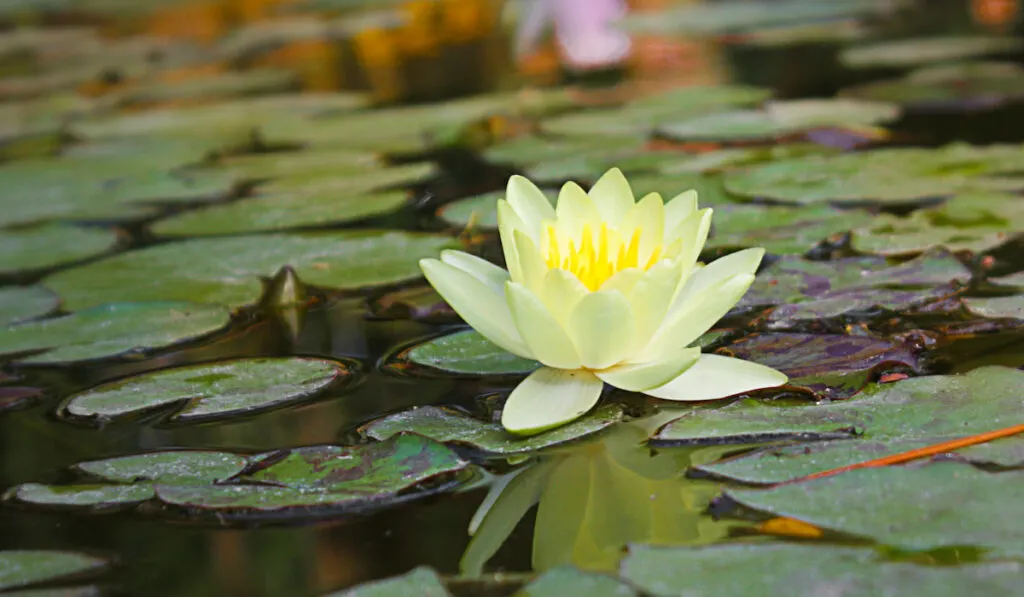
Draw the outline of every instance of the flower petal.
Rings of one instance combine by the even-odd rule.
[[[647,345],[653,335],[664,320],[680,282],[685,274],[682,264],[675,261],[664,260],[656,264],[637,281],[629,296],[634,320],[634,346],[641,348]]]
[[[710,228],[713,211],[710,207],[691,213],[672,233],[666,232],[666,243],[671,245],[680,240],[678,255],[666,255],[666,257],[677,258],[685,265],[692,264],[696,262],[706,242]]]
[[[612,168],[605,173],[591,188],[588,194],[596,206],[603,220],[612,223],[621,222],[634,204],[634,196],[627,180],[619,168]]]
[[[499,294],[503,294],[505,282],[509,279],[509,272],[480,257],[456,250],[443,250],[440,258],[442,262],[457,268],[472,275],[480,281],[490,286]]]
[[[575,182],[568,182],[561,187],[556,208],[557,220],[569,224],[571,228],[582,230],[583,224],[589,224],[595,229],[599,228],[601,220],[600,213],[590,196]],[[578,238],[574,238],[578,245]]]
[[[690,344],[708,330],[732,308],[747,290],[755,278],[752,274],[740,274],[708,288],[700,294],[694,296],[674,311],[670,312],[665,321],[656,332],[637,360],[654,360]]]
[[[546,220],[555,220],[555,210],[543,192],[533,183],[523,176],[514,175],[509,178],[506,190],[506,200],[519,216],[526,226],[525,231],[535,242],[539,241],[542,223]]]
[[[634,230],[640,229],[638,258],[640,264],[646,264],[650,259],[655,249],[662,247],[665,221],[664,205],[660,194],[651,192],[630,208],[621,224],[616,224],[624,239],[628,241],[632,235]]]
[[[639,268],[627,268],[617,272],[602,284],[599,290],[608,291],[617,291],[628,297],[631,295],[635,286],[644,276],[645,272]]]
[[[561,269],[550,269],[543,279],[543,291],[541,298],[556,319],[564,324],[568,319],[569,315],[581,299],[590,292],[576,276],[569,272]]]
[[[662,386],[643,392],[649,395],[667,400],[688,401],[713,400],[766,388],[778,386],[787,382],[787,376],[781,372],[757,363],[715,354],[703,354],[696,363],[675,379]]]
[[[515,245],[519,260],[519,265],[521,273],[521,278],[515,281],[524,285],[535,293],[540,293],[543,285],[543,281],[548,269],[538,248],[532,239],[520,230],[514,232]]]
[[[658,360],[641,363],[631,363],[618,365],[595,373],[602,380],[612,386],[629,391],[640,392],[656,388],[665,384],[679,376],[696,362],[701,355],[700,348],[685,348]]]
[[[508,431],[520,435],[533,435],[569,423],[589,411],[599,400],[603,387],[603,382],[591,373],[583,370],[568,370],[543,367],[535,371],[516,387],[507,399],[502,412],[502,424]]]
[[[688,190],[672,198],[665,206],[665,217],[664,230],[665,234],[673,233],[684,220],[697,210],[698,206],[698,194],[696,190]],[[665,242],[670,242],[666,235]]]
[[[605,369],[629,357],[634,349],[633,342],[633,318],[629,302],[620,292],[601,290],[589,294],[583,297],[569,316],[567,327],[570,336],[573,340],[583,366],[592,369]]]
[[[716,260],[694,271],[673,301],[670,314],[681,308],[688,302],[711,287],[722,283],[729,278],[742,274],[754,274],[758,268],[765,251],[760,248],[751,248],[736,252]]]
[[[435,259],[422,259],[420,264],[425,276],[434,288],[463,319],[468,324],[495,344],[508,351],[527,358],[533,358],[533,354],[520,335],[514,322],[503,291],[497,291],[471,274],[451,265]]]
[[[506,296],[515,326],[523,340],[529,348],[533,358],[548,366],[563,369],[577,369],[582,365],[572,340],[562,325],[547,308],[537,295],[521,284],[510,282],[506,284]]]
[[[511,279],[517,281],[522,279],[522,273],[519,263],[519,257],[515,243],[514,234],[516,230],[525,231],[526,226],[512,207],[505,200],[497,200],[497,217],[500,239],[507,268],[510,274]]]

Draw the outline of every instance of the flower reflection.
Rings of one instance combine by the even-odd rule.
[[[644,426],[635,423],[618,425],[610,430],[598,441],[553,452],[536,463],[498,478],[470,524],[471,541],[460,563],[462,574],[473,576],[481,574],[484,566],[509,536],[522,517],[536,504],[538,508],[534,530],[532,558],[534,570],[541,571],[569,563],[585,569],[611,571],[617,567],[625,546],[634,543],[673,545],[707,543],[724,536],[726,527],[699,514],[718,490],[710,483],[682,480],[682,472],[689,466],[691,451],[667,450],[652,454],[643,443],[648,434]]]

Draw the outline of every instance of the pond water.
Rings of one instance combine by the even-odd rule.
[[[985,3],[943,2],[889,9],[860,1],[827,15],[812,2],[643,3],[627,21],[638,55],[632,67],[582,75],[541,70],[543,51],[523,65],[534,81],[508,76],[507,32],[487,16],[496,2],[455,2],[435,15],[450,37],[435,38],[386,12],[338,12],[341,3],[298,2],[298,12],[227,25],[195,7],[154,4],[148,30],[97,5],[0,12],[4,23],[34,26],[4,30],[0,188],[0,595],[325,595],[423,568],[391,585],[354,589],[354,595],[513,595],[591,595],[812,595],[1021,594],[1024,577],[1024,402],[1024,208],[1024,69],[1019,24]],[[589,186],[611,166],[624,170],[638,198],[654,190],[669,198],[692,187],[716,213],[703,261],[751,246],[768,250],[751,290],[699,343],[704,351],[763,363],[787,373],[789,384],[711,402],[673,403],[607,387],[600,406],[576,423],[524,440],[498,425],[503,399],[538,363],[513,356],[471,332],[421,277],[417,261],[456,246],[502,264],[494,207],[510,174],[522,172],[554,196],[567,179]],[[891,466],[805,481],[807,475],[1015,426],[1004,437]],[[60,44],[77,44],[85,58],[68,57]],[[239,2],[256,14],[274,3]],[[82,553],[85,560],[59,561],[60,552]]]

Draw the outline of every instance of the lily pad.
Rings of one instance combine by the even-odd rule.
[[[793,597],[816,597],[826,594],[846,597],[891,594],[909,597],[954,597],[971,594],[1011,594],[1016,590],[1024,565],[1018,562],[993,562],[944,567],[882,560],[876,550],[828,545],[768,544],[763,543],[686,547],[632,546],[620,569],[622,578],[653,597],[711,597],[725,595],[732,597],[754,597],[764,595],[785,595]],[[889,513],[889,507],[879,505],[878,512]]]
[[[412,432],[441,442],[469,447],[491,455],[506,456],[536,452],[550,447],[582,438],[604,430],[623,419],[622,409],[614,405],[607,405],[599,408],[590,414],[565,426],[537,435],[524,438],[512,435],[498,423],[486,423],[452,409],[432,406],[421,407],[397,413],[374,421],[362,427],[361,432],[370,438],[383,440],[404,432]]]
[[[750,484],[767,485],[786,482],[817,473],[938,444],[949,438],[931,438],[929,439],[889,440],[883,441],[848,439],[763,448],[738,457],[696,466],[695,470],[712,476]],[[951,452],[948,456],[984,467],[1017,468],[1024,466],[1024,439],[1010,437]]]
[[[517,356],[495,345],[474,330],[463,330],[418,344],[395,356],[392,360],[400,362],[406,360],[417,365],[460,376],[512,375],[516,376],[528,374],[539,366],[539,362]]]
[[[93,556],[74,552],[33,550],[0,550],[0,590],[21,588],[45,582],[60,580],[96,573],[106,568],[110,564],[107,560]]]
[[[396,597],[404,595],[415,595],[419,597],[451,597],[439,575],[431,569],[426,567],[418,567],[405,574],[363,584],[353,588],[328,594],[323,597]]]
[[[817,206],[802,208],[791,208],[753,205],[725,205],[715,211],[712,236],[707,244],[706,248],[734,248],[761,247],[774,254],[803,254],[820,242],[830,237],[871,223],[874,217],[862,210],[839,210],[826,206]]]
[[[449,203],[438,210],[437,215],[448,224],[459,226],[466,226],[472,223],[476,227],[491,229],[497,229],[497,201],[505,197],[505,191],[495,191],[474,196]],[[554,206],[559,193],[555,190],[545,189],[544,194]]]
[[[117,508],[135,506],[154,498],[155,492],[153,485],[125,485],[79,484],[64,486],[56,486],[28,483],[18,486],[8,495],[21,503],[58,508],[96,508],[106,510]]]
[[[47,277],[44,284],[58,293],[68,309],[78,309],[115,300],[189,300],[237,306],[255,302],[262,292],[260,277],[269,277],[286,265],[291,265],[304,282],[318,287],[347,290],[400,282],[421,277],[418,259],[435,256],[441,250],[456,245],[449,236],[385,231],[347,231],[309,234],[278,234],[190,240],[159,245],[122,254]]]
[[[259,180],[291,176],[314,175],[327,172],[351,171],[356,172],[384,166],[378,155],[371,152],[336,149],[315,151],[299,151],[260,153],[226,158],[217,164],[217,169],[227,172],[242,180]]]
[[[55,311],[59,305],[59,299],[52,291],[40,286],[25,286],[23,287],[8,287],[0,288],[0,325],[9,324],[46,315]]]
[[[209,76],[182,81],[165,82],[159,81],[148,81],[131,87],[116,95],[117,103],[123,106],[151,105],[167,102],[184,102],[200,100],[227,99],[239,97],[283,92],[293,90],[298,87],[300,82],[296,73],[288,70],[270,69],[258,69],[249,71],[225,72]]]
[[[951,65],[921,69],[901,78],[878,81],[844,89],[840,93],[845,97],[899,103],[909,112],[917,111],[935,114],[943,112],[960,113],[995,109],[1007,103],[1024,100],[1024,69],[1013,63],[966,63],[961,65]]]
[[[111,251],[118,243],[118,236],[115,231],[101,228],[85,228],[53,224],[10,230],[0,230],[0,275],[10,275],[47,269],[87,259]]]
[[[969,545],[988,550],[990,556],[1021,557],[1024,553],[1024,475],[1024,471],[989,473],[957,462],[937,462],[919,466],[888,467],[856,470],[834,476],[761,490],[728,490],[725,495],[749,508],[803,521],[818,527],[870,538],[886,545],[909,550],[922,550]]]
[[[1024,320],[1024,296],[1018,295],[1013,296],[990,298],[969,298],[965,299],[965,303],[969,311],[974,314],[989,318],[1004,318]]]
[[[638,594],[631,586],[613,577],[598,573],[582,571],[570,566],[561,566],[547,571],[520,589],[515,595],[519,597],[634,597]]]
[[[667,424],[654,435],[652,440],[660,444],[696,444],[745,443],[777,439],[841,439],[845,437],[862,436],[867,440],[910,439],[962,436],[996,430],[1015,422],[1005,414],[1019,412],[1024,400],[1012,389],[1024,381],[1024,372],[1002,367],[991,366],[976,369],[964,375],[930,376],[870,386],[858,395],[848,400],[817,405],[782,407],[751,400],[735,402],[720,408],[693,411]]]
[[[757,362],[782,371],[790,377],[786,385],[802,387],[814,393],[818,399],[845,399],[857,393],[869,382],[888,371],[914,372],[919,369],[918,358],[914,351],[904,346],[873,337],[819,334],[764,333],[752,335],[728,345],[725,350],[736,357]]]
[[[906,68],[924,64],[957,61],[986,56],[1012,53],[1024,47],[1024,43],[1013,37],[979,36],[951,36],[919,38],[885,42],[849,48],[840,55],[840,61],[846,66],[852,68]]]
[[[364,169],[354,172],[347,172],[343,169],[339,170],[324,171],[319,173],[302,173],[273,179],[259,186],[259,191],[268,195],[281,194],[310,194],[324,195],[335,193],[362,194],[370,191],[396,187],[406,187],[423,181],[435,175],[439,171],[434,163],[412,163],[388,168]]]
[[[353,376],[351,369],[343,363],[318,359],[295,357],[277,358],[248,358],[158,371],[109,383],[72,395],[60,408],[60,415],[76,420],[83,420],[102,425],[133,415],[158,409],[176,407],[175,412],[167,417],[170,422],[189,423],[245,415],[306,401],[322,393],[325,389]]]
[[[941,246],[953,251],[968,251],[974,253],[982,253],[1007,242],[1015,236],[1016,231],[1010,230],[1002,226],[979,226],[965,227],[945,225],[934,225],[921,219],[903,219],[890,216],[880,216],[872,223],[853,230],[851,237],[851,246],[859,252],[887,256],[905,256],[917,254],[936,246]]]
[[[226,204],[212,206],[190,211],[162,220],[153,226],[153,233],[164,236],[197,236],[224,235],[303,228],[319,227],[353,222],[390,213],[399,209],[407,202],[407,194],[404,190],[379,193],[297,193],[254,197]]]
[[[19,386],[0,386],[0,414],[25,407],[30,404],[44,397],[46,393],[42,388]]]
[[[222,307],[184,302],[150,302],[146,303],[112,303],[50,319],[36,320],[13,325],[0,329],[0,356],[11,357],[27,353],[35,353],[15,358],[19,363],[41,365],[67,364],[103,358],[134,356],[175,344],[190,341],[210,334],[226,326],[230,320],[230,312]]]

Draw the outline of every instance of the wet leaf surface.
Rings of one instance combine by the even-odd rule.
[[[519,597],[633,597],[637,595],[636,591],[629,585],[613,577],[592,572],[586,572],[568,566],[551,569],[520,589],[516,594]]]
[[[1012,38],[992,36],[935,36],[884,42],[855,47],[845,50],[840,56],[841,63],[851,68],[902,67],[911,67],[923,64],[950,62],[985,56],[1011,53],[1021,48],[1021,41]]]
[[[351,589],[331,593],[323,597],[396,597],[404,595],[415,595],[419,597],[450,597],[450,594],[446,588],[440,576],[430,568],[420,567],[405,574],[363,584]]]
[[[499,423],[487,423],[452,409],[432,406],[421,407],[397,413],[374,421],[362,427],[361,432],[370,438],[383,440],[403,432],[411,432],[440,442],[469,447],[487,454],[504,456],[531,453],[598,433],[623,419],[622,409],[615,405],[606,405],[569,424],[538,435],[523,437],[511,435]]]
[[[965,299],[965,303],[969,311],[973,314],[988,318],[999,318],[1024,319],[1024,296],[1018,295],[1013,296],[990,298],[969,298]]]
[[[229,478],[242,471],[247,465],[247,459],[232,452],[194,451],[177,451],[155,452],[79,463],[72,468],[78,471],[109,482],[120,483],[134,483],[142,481],[150,481],[164,483],[195,483],[212,482]]]
[[[950,546],[975,546],[988,550],[991,557],[1020,557],[1024,552],[1024,528],[1021,524],[1024,504],[1024,471],[989,473],[957,462],[937,462],[919,466],[888,467],[851,471],[837,476],[761,490],[728,490],[725,495],[750,508],[796,519],[824,528],[870,538],[883,544],[910,550],[922,550]],[[893,508],[899,508],[899,515],[894,515]]]
[[[706,248],[734,248],[763,247],[770,253],[781,254],[802,254],[830,237],[871,223],[874,217],[860,210],[839,210],[824,206],[793,208],[747,205],[726,205],[714,210],[714,230]]]
[[[108,560],[80,553],[59,551],[27,550],[0,550],[0,590],[20,588],[40,583],[99,572],[108,566]]]
[[[527,375],[539,366],[538,362],[512,354],[495,345],[474,330],[464,330],[436,338],[412,347],[396,356],[398,362],[406,361],[446,373],[467,376],[510,375]]]
[[[782,407],[752,400],[739,401],[716,409],[695,410],[663,427],[651,439],[658,444],[698,444],[737,443],[777,439],[838,439],[860,435],[867,440],[909,439],[943,437],[960,437],[999,429],[1019,422],[1006,413],[1019,412],[1023,400],[1014,389],[1024,380],[1024,373],[1010,368],[992,366],[980,368],[963,375],[930,376],[871,386],[850,400],[814,405]]]
[[[13,287],[0,288],[0,324],[9,324],[49,314],[55,311],[59,305],[59,299],[52,291],[40,286],[29,286]]]
[[[259,358],[222,361],[218,363],[162,370],[105,384],[71,396],[61,405],[60,414],[71,419],[102,425],[133,415],[158,409],[176,407],[167,420],[176,423],[190,423],[250,414],[310,400],[328,388],[353,377],[352,369],[344,363],[317,359],[291,357],[287,358]]]
[[[1014,591],[1024,567],[1020,562],[994,562],[945,567],[885,561],[872,549],[817,545],[783,544],[737,544],[694,548],[676,547],[633,546],[621,569],[622,577],[648,594],[657,597],[677,596],[708,597],[719,595],[750,597],[769,594],[784,594],[796,597],[815,597],[825,594],[847,597],[873,595],[891,592],[908,596],[956,596],[978,592],[996,594]]]
[[[860,391],[866,384],[888,371],[919,371],[918,355],[908,347],[881,339],[863,336],[764,333],[747,337],[728,345],[725,351],[740,358],[757,362],[782,371],[790,377],[787,385],[805,388],[813,393],[817,399],[846,399]]]
[[[18,273],[45,269],[75,262],[106,253],[118,244],[118,236],[116,232],[101,228],[86,228],[58,225],[43,225],[34,227],[0,231],[0,275],[13,275]]]
[[[435,256],[441,249],[455,246],[448,236],[396,232],[352,231],[310,234],[247,236],[218,239],[197,239],[159,245],[119,255],[48,277],[43,284],[59,293],[68,309],[78,309],[115,300],[185,300],[239,306],[257,301],[261,292],[260,276],[270,277],[284,265],[291,265],[305,283],[324,288],[352,289],[393,283],[420,277],[418,259]]]
[[[41,352],[16,358],[18,362],[28,364],[64,364],[112,357],[135,356],[171,345],[204,337],[226,326],[231,318],[227,309],[217,306],[183,302],[153,302],[149,303],[112,303],[50,319],[37,320],[13,325],[0,329],[0,355],[11,357],[22,353]]]

